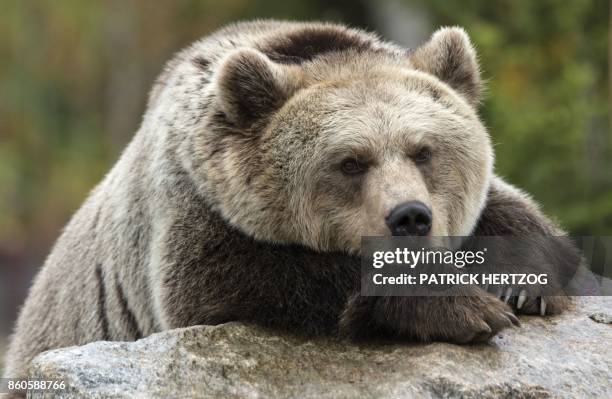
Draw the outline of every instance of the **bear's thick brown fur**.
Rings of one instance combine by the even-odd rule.
[[[393,207],[406,201],[419,201],[432,210],[432,235],[561,233],[527,196],[493,176],[493,154],[488,134],[476,114],[481,84],[475,52],[465,32],[458,28],[442,28],[424,45],[411,52],[368,33],[334,24],[263,21],[231,25],[193,44],[170,62],[154,86],[141,127],[119,161],[72,218],[36,278],[18,320],[7,357],[5,377],[26,377],[30,360],[44,350],[102,340],[133,340],[170,328],[241,320],[308,334],[343,334],[355,337],[389,334],[410,339],[462,342],[482,341],[516,321],[509,306],[479,288],[472,296],[449,298],[368,298],[359,296],[359,244],[361,235],[389,235],[384,219]],[[551,299],[547,312],[559,311],[565,302]],[[524,308],[537,314],[540,308],[536,301]]]

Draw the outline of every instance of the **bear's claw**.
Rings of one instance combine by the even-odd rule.
[[[506,316],[509,318],[513,325],[517,326],[515,327],[520,327],[521,325],[520,321],[519,320],[513,313],[509,312],[505,312]]]
[[[527,298],[527,293],[524,289],[520,291],[517,301],[517,303],[516,305],[517,309],[521,309],[525,302]]]
[[[526,289],[522,289],[509,287],[498,287],[490,287],[493,295],[502,302],[511,306],[516,313],[545,316],[559,314],[570,305],[570,299],[562,295],[556,296],[545,296],[530,292]]]
[[[504,302],[507,303],[508,303],[512,295],[512,288],[510,287],[508,287],[504,295]]]

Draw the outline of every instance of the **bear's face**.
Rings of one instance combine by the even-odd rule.
[[[302,244],[320,250],[358,251],[362,235],[469,235],[482,210],[492,171],[493,156],[488,134],[475,113],[474,106],[478,101],[479,79],[475,54],[464,32],[456,29],[445,29],[435,34],[429,42],[404,59],[386,54],[330,54],[300,66],[276,64],[255,50],[241,50],[227,58],[217,77],[218,102],[227,131],[221,138],[223,149],[207,163],[205,178],[215,206],[230,223],[257,239],[275,242]]]

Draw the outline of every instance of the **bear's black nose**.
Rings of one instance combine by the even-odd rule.
[[[432,216],[431,212],[427,206],[421,202],[417,201],[413,201],[403,203],[394,208],[386,218],[386,223],[390,230],[393,236],[425,236],[430,232],[432,223]]]

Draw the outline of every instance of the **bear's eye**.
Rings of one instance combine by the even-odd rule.
[[[425,148],[420,149],[413,157],[414,162],[418,164],[423,164],[429,162],[431,158],[432,154],[430,149],[425,147]]]
[[[348,175],[356,175],[361,174],[366,172],[368,168],[367,164],[361,162],[353,158],[345,159],[341,164],[341,168],[342,172]]]

